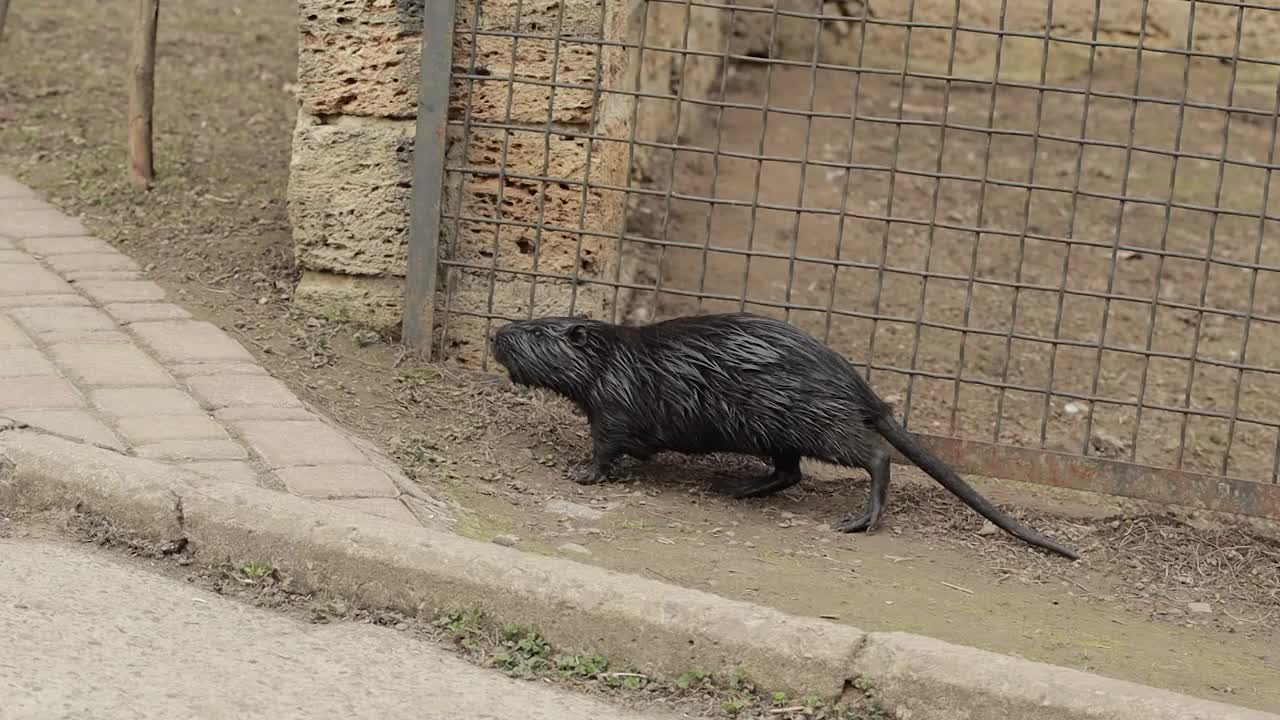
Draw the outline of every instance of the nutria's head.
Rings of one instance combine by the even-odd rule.
[[[512,322],[492,332],[492,347],[495,359],[504,367],[515,384],[551,390],[576,400],[589,389],[604,367],[604,360],[608,357],[612,326],[602,322],[575,317],[550,317]]]

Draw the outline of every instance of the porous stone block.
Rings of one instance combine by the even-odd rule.
[[[299,97],[304,111],[314,114],[340,114],[410,119],[416,115],[422,23],[422,5],[388,0],[371,0],[358,8],[343,0],[303,0],[301,7],[299,55]],[[601,26],[601,4],[596,0],[488,0],[481,4],[478,24],[473,2],[460,2],[456,9],[453,66],[470,67],[474,36],[477,72],[492,78],[473,85],[472,108],[475,117],[504,118],[512,56],[511,39],[470,34],[470,28],[510,31],[519,29],[526,34],[584,38],[599,37]],[[595,62],[593,45],[561,41],[555,79],[561,83],[580,83],[587,88],[556,88],[555,119],[561,122],[585,122],[590,116]],[[553,41],[526,37],[516,41],[517,79],[551,80],[555,49]],[[551,87],[517,82],[513,91],[511,119],[532,123],[545,121]],[[454,81],[452,99],[456,110],[462,108],[464,81]]]
[[[332,318],[364,325],[384,332],[398,328],[401,322],[404,292],[404,280],[394,276],[385,277],[341,274],[317,271],[304,271],[292,298],[294,307],[318,317]]]
[[[293,139],[293,157],[288,194],[288,204],[297,260],[305,269],[355,275],[404,275],[410,210],[414,124],[410,121],[396,122],[350,119],[327,125],[314,116],[300,112]]]
[[[453,224],[446,222],[443,233],[448,247],[456,249],[455,259],[482,265],[490,264],[496,252],[499,270],[532,271],[536,256],[538,271],[570,275],[575,272],[590,279],[606,266],[617,242],[612,237],[574,232],[579,229],[611,235],[618,232],[624,200],[623,193],[583,186],[592,182],[613,185],[621,181],[617,158],[606,153],[607,143],[553,136],[550,140],[540,131],[510,132],[473,128],[466,146],[466,165],[497,170],[505,166],[510,175],[504,177],[468,175],[463,178],[462,208],[465,218],[500,218],[538,225],[542,228],[487,222],[481,219],[461,221],[456,245]],[[452,172],[449,187],[456,187],[457,175]],[[543,177],[550,181],[532,180],[514,176]]]

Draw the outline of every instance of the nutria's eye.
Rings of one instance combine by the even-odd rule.
[[[582,344],[586,339],[587,335],[587,331],[585,326],[581,324],[574,324],[565,329],[564,335],[569,341],[575,344]]]

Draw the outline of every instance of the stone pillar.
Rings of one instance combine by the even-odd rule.
[[[629,282],[632,269],[620,264],[620,252],[633,117],[637,138],[674,141],[673,101],[648,99],[637,114],[634,96],[617,93],[637,87],[670,96],[681,80],[670,71],[671,55],[648,52],[638,64],[636,48],[592,43],[596,37],[636,44],[647,10],[653,23],[645,44],[675,48],[682,42],[684,8],[641,0],[522,0],[519,26],[520,39],[510,37],[475,34],[475,0],[459,0],[454,25],[454,69],[494,78],[472,84],[460,79],[452,80],[447,165],[481,172],[447,172],[441,254],[437,330],[447,317],[446,354],[464,363],[480,354],[485,321],[467,314],[519,316],[582,312],[609,319],[629,295],[604,283]],[[296,255],[303,272],[294,303],[314,313],[391,330],[400,323],[409,221],[420,45],[423,26],[422,0],[300,0],[299,98],[302,104],[295,132],[289,199]],[[517,31],[516,0],[480,0],[479,30]],[[720,49],[727,26],[723,12],[701,10],[690,47]],[[702,98],[718,82],[718,61],[699,59],[684,72]],[[651,161],[652,149],[639,148],[632,169],[635,176]],[[578,86],[554,88],[529,82],[553,80]],[[563,276],[529,282],[529,271]],[[428,68],[448,83],[450,68]],[[688,113],[703,122],[709,113]]]

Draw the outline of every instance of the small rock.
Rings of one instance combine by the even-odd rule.
[[[978,532],[979,535],[984,536],[989,536],[999,534],[999,529],[994,524],[989,521],[985,521]]]
[[[1117,458],[1125,454],[1128,448],[1128,442],[1125,440],[1100,429],[1095,429],[1090,441],[1092,448],[1100,457]]]
[[[493,543],[506,547],[513,547],[519,543],[519,539],[518,536],[507,534],[496,535],[492,540]]]
[[[562,500],[550,500],[544,505],[544,510],[548,513],[590,522],[599,521],[604,517],[604,513],[588,506]]]
[[[1076,415],[1082,412],[1086,409],[1084,405],[1080,403],[1072,401],[1065,404],[1062,411],[1069,415]]]
[[[407,623],[402,622],[398,623],[394,626],[397,631],[406,631],[409,627]]]
[[[1188,611],[1193,614],[1212,614],[1212,607],[1209,603],[1203,602],[1189,602],[1187,606]]]
[[[587,556],[592,554],[589,549],[581,545],[574,543],[565,543],[557,547],[562,552]]]

